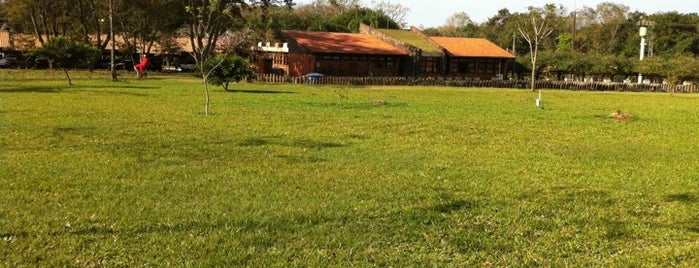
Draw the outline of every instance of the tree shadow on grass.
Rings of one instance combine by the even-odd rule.
[[[57,87],[35,86],[16,86],[14,87],[0,87],[0,93],[58,93],[70,88],[69,86],[63,87]]]
[[[263,146],[267,145],[271,143],[269,140],[262,138],[250,138],[243,140],[244,141],[238,143],[239,146]]]
[[[633,235],[632,225],[631,225],[624,221],[618,221],[610,220],[605,223],[605,237],[609,240],[625,240],[632,239]]]
[[[270,217],[266,219],[259,219],[250,217],[230,218],[211,220],[188,220],[177,222],[170,222],[154,221],[131,225],[112,225],[102,222],[90,222],[76,223],[70,226],[59,225],[43,231],[34,231],[22,230],[10,231],[6,230],[0,231],[0,239],[12,239],[43,236],[49,236],[57,239],[68,236],[111,236],[154,235],[177,236],[184,233],[209,233],[217,231],[231,232],[232,229],[237,233],[255,233],[254,237],[242,235],[236,239],[246,240],[246,244],[255,244],[263,248],[272,247],[278,238],[275,234],[284,233],[293,233],[310,227],[329,224],[340,225],[348,221],[347,216],[328,215],[324,213],[294,213],[281,217]]]
[[[699,197],[698,196],[691,193],[681,193],[679,194],[675,194],[667,195],[665,196],[665,200],[669,202],[693,203],[694,203],[699,201]]]
[[[665,201],[670,202],[674,202],[683,203],[688,205],[699,202],[699,198],[696,194],[685,192],[686,193],[671,194],[665,196]],[[680,222],[678,225],[679,228],[685,229],[691,232],[699,233],[699,217],[694,217],[693,219],[685,222]]]
[[[426,208],[429,211],[440,213],[450,213],[461,210],[467,210],[473,208],[477,206],[477,202],[470,200],[459,199],[457,200],[450,200],[430,206]]]
[[[266,90],[254,90],[236,89],[230,89],[232,90],[228,90],[225,92],[234,93],[243,93],[262,94],[294,94],[294,92],[286,91]]]
[[[243,140],[237,144],[240,146],[256,146],[277,145],[291,147],[295,147],[311,149],[318,149],[335,148],[342,147],[347,146],[342,143],[330,142],[326,142],[309,139],[298,139],[290,141],[286,141],[278,137],[272,137],[264,138],[258,137],[254,137]]]
[[[156,89],[160,87],[150,86],[145,86],[127,85],[99,85],[95,86],[85,86],[85,88],[105,89]],[[80,88],[82,87],[78,87],[76,88]]]
[[[147,94],[141,93],[139,93],[135,91],[113,91],[93,90],[75,90],[70,92],[81,92],[97,94],[110,95],[120,95],[135,96],[144,97],[142,96],[147,96]]]
[[[210,223],[206,223],[198,221],[193,221],[189,222],[186,222],[174,224],[154,223],[148,225],[134,226],[114,227],[101,224],[87,223],[69,227],[65,226],[57,227],[50,231],[42,233],[52,236],[71,235],[100,235],[123,234],[138,234],[151,233],[172,232],[198,230],[209,230],[223,225],[224,224]],[[9,237],[27,237],[38,235],[34,232],[23,230],[22,231],[10,232],[4,232],[0,233],[0,238]]]
[[[695,233],[699,233],[699,217],[694,217],[689,220],[681,222],[676,223],[675,227],[673,228],[679,229],[683,229],[687,231]]]
[[[73,92],[90,92],[101,93],[124,94],[130,94],[125,92],[111,92],[96,90],[89,90],[92,89],[155,89],[158,87],[140,86],[125,85],[103,86],[81,86],[79,85],[69,86],[54,86],[50,87],[44,86],[20,86],[0,87],[0,93],[60,93],[70,89]]]

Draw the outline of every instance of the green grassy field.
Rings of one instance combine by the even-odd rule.
[[[243,266],[262,267],[395,266],[555,266],[663,266],[697,267],[699,258],[699,95],[555,91],[543,91],[544,109],[534,108],[536,93],[518,90],[424,87],[355,87],[241,84],[234,86],[235,92],[212,89],[212,115],[204,115],[204,90],[199,80],[185,76],[157,76],[139,81],[125,75],[119,82],[109,82],[107,73],[72,73],[75,86],[69,87],[61,72],[0,70],[0,266],[82,266]],[[618,110],[635,115],[631,120],[617,121],[608,116]]]

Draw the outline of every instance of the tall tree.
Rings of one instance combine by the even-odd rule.
[[[650,40],[652,45],[652,51],[657,54],[667,56],[687,54],[697,56],[699,56],[699,16],[697,13],[687,14],[681,14],[677,12],[670,12],[666,13],[658,13],[648,17],[652,24],[649,29]]]
[[[524,48],[524,40],[515,37],[520,34],[519,33],[514,22],[518,20],[515,17],[519,14],[513,14],[506,8],[504,9],[500,9],[497,14],[491,17],[485,22],[480,25],[478,36],[485,38],[499,45],[500,47],[507,48],[512,51],[518,49]],[[512,53],[519,54],[516,50]],[[522,54],[526,52],[522,49]]]
[[[600,28],[599,34],[597,40],[603,41],[601,48],[605,51],[599,51],[606,54],[613,53],[620,50],[622,42],[625,38],[620,38],[623,33],[621,31],[623,28],[627,18],[629,7],[624,5],[606,2],[604,2],[597,5],[596,10],[597,18]]]
[[[155,43],[171,37],[180,28],[184,25],[185,9],[179,0],[118,0],[117,8],[117,19],[118,31],[122,37],[123,47],[128,48],[130,54],[134,52],[149,53]]]
[[[445,22],[445,24],[439,28],[441,35],[445,36],[462,37],[474,37],[477,26],[471,19],[469,15],[465,12],[457,12],[448,17]]]
[[[42,1],[32,0],[8,0],[4,6],[9,17],[15,24],[14,26],[22,31],[32,31],[40,44],[44,44],[47,38],[64,35],[67,29],[73,29],[72,24],[67,21],[70,17],[68,15],[71,10],[68,5],[67,1],[63,0]]]
[[[399,3],[394,4],[388,1],[380,1],[374,3],[373,9],[383,14],[389,18],[403,28],[407,26],[406,15],[410,13],[410,9],[404,6]]]
[[[187,26],[189,34],[190,43],[193,50],[192,54],[198,66],[202,64],[210,57],[214,54],[218,38],[227,30],[235,27],[236,23],[240,23],[242,18],[241,10],[247,3],[243,0],[189,0],[186,7],[187,19]]]

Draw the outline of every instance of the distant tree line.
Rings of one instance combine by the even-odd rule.
[[[227,51],[242,55],[256,41],[283,41],[282,30],[296,30],[346,32],[357,32],[361,23],[380,28],[407,28],[405,17],[411,11],[407,8],[389,1],[372,1],[372,6],[365,6],[361,0],[316,0],[306,4],[298,4],[291,0],[53,0],[2,0],[0,4],[0,22],[5,23],[16,33],[32,34],[42,45],[49,38],[59,36],[89,44],[99,51],[104,51],[108,43],[108,3],[113,2],[115,34],[124,37],[120,47],[124,53],[149,52],[156,43],[160,45],[160,51],[178,52],[181,48],[173,41],[175,37],[188,37],[200,56],[210,57],[214,50],[201,40],[213,39],[228,46]],[[505,7],[482,23],[473,22],[467,12],[456,12],[441,26],[421,29],[428,35],[485,38],[516,54],[522,75],[532,68],[529,45],[519,30],[531,17],[531,12],[543,9],[550,10],[545,18],[551,27],[551,33],[537,42],[539,48],[535,73],[536,78],[554,79],[591,77],[622,81],[642,72],[648,78],[676,83],[699,79],[699,14],[674,12],[650,14],[634,11],[628,6],[607,2],[592,7],[584,7],[572,10],[560,5],[549,4],[541,8],[530,8],[528,12],[512,13]],[[640,38],[639,27],[642,22],[647,24],[648,30],[645,60],[639,61]],[[16,46],[28,45],[17,39]]]
[[[168,49],[168,45],[175,46],[172,42],[173,37],[188,37],[192,35],[192,27],[203,14],[204,9],[219,12],[206,22],[210,26],[221,29],[220,37],[226,37],[227,42],[241,46],[246,46],[256,40],[274,41],[283,38],[280,31],[290,29],[316,31],[349,32],[358,31],[360,23],[383,28],[399,28],[405,26],[404,17],[408,10],[399,5],[393,5],[388,2],[380,2],[373,8],[361,6],[359,0],[317,0],[309,4],[297,5],[291,0],[112,0],[114,13],[114,30],[116,34],[125,38],[120,46],[125,52],[134,51],[150,51],[155,42]],[[40,44],[44,44],[49,38],[61,36],[86,43],[90,43],[99,50],[105,50],[109,41],[105,34],[109,31],[109,1],[101,0],[0,0],[0,23],[6,24],[16,33],[31,34]],[[17,40],[17,47],[32,46],[28,42],[24,44],[21,40]]]

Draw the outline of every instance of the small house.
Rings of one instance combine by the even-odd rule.
[[[444,49],[446,56],[446,75],[485,80],[502,80],[507,72],[509,67],[515,56],[486,39],[480,38],[431,37],[430,40]]]

